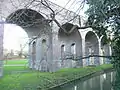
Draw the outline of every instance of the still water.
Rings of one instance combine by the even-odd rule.
[[[73,82],[59,87],[60,88],[51,89],[54,90],[113,90],[112,87],[112,81],[114,80],[115,72],[111,72],[107,73],[97,76],[90,78],[86,80],[78,81]]]

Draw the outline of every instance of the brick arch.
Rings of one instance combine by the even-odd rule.
[[[99,55],[99,42],[97,34],[92,31],[88,31],[86,34],[85,39],[85,54],[86,56],[93,55]],[[97,57],[91,57],[86,59],[86,64],[89,65],[94,65],[95,63],[95,65],[99,64],[99,58]]]
[[[110,45],[107,41],[107,36],[102,36],[101,39],[101,43],[100,41],[101,45],[100,51],[101,49],[101,55],[104,56],[110,56],[111,54],[111,49]],[[108,58],[102,58],[104,64],[107,63],[111,62],[110,61]]]
[[[81,35],[77,28],[76,28],[72,31],[70,31],[72,32],[68,34],[66,33],[60,28],[58,32],[58,40],[60,44],[60,45],[64,44],[66,48],[65,53],[65,55],[71,56],[71,54],[74,54],[70,51],[73,51],[71,50],[71,46],[74,42],[76,48],[75,49],[75,55],[76,53],[75,58],[77,57],[81,57],[82,55],[82,40]],[[75,25],[71,23],[67,23],[62,25],[65,30],[66,28],[66,30],[68,33],[71,29],[71,27],[72,29],[74,25],[75,27]],[[82,65],[82,61],[78,63],[80,64],[81,65]],[[69,53],[70,55],[68,55]]]
[[[37,36],[39,33],[39,35],[42,34],[50,33],[51,31],[50,26],[47,20],[48,19],[45,19],[43,15],[42,15],[38,12],[34,10],[30,9],[26,9],[22,8],[24,9],[19,9],[12,13],[6,18],[6,22],[12,24],[17,24],[17,25],[22,27],[27,33],[29,37]]]
[[[46,20],[45,19],[41,14],[34,10],[30,9],[19,9],[9,15],[6,19],[7,24],[8,23],[17,24],[22,27],[28,27],[26,26],[24,25],[30,24],[29,28],[31,26],[33,26],[38,23],[40,23],[40,19],[41,20],[44,21],[42,20]],[[38,19],[39,21],[37,21]]]

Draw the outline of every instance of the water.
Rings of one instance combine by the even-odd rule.
[[[110,72],[105,74],[104,74],[90,78],[86,80],[78,81],[73,82],[59,87],[52,90],[113,90],[112,87],[112,81],[114,80],[115,72]]]

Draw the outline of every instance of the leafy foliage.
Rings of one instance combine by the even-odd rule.
[[[111,42],[113,54],[113,56],[115,56],[112,61],[113,65],[114,63],[114,68],[115,68],[117,72],[116,77],[117,78],[115,84],[114,90],[120,90],[120,87],[116,87],[120,85],[120,70],[119,72],[120,66],[120,0],[88,0],[89,8],[87,12],[86,12],[89,16],[88,20],[88,24],[93,26],[94,27],[99,27],[94,29],[100,36],[103,35],[107,35],[109,33],[113,33],[113,38]]]

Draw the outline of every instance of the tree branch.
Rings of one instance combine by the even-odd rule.
[[[82,27],[77,27],[77,29],[81,29],[92,28],[94,26],[86,26]]]

